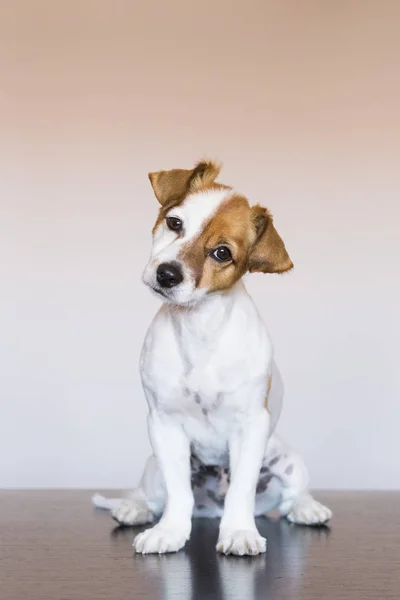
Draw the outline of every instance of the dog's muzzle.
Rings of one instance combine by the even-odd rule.
[[[156,274],[156,278],[159,285],[163,288],[171,288],[176,286],[180,284],[183,280],[183,274],[180,266],[178,263],[174,263],[163,263],[158,266]]]

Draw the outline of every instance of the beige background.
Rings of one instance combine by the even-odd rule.
[[[15,0],[0,7],[0,154],[1,164],[0,191],[0,486],[130,486],[136,482],[149,449],[145,422],[146,408],[136,368],[142,339],[158,303],[139,281],[150,247],[150,232],[157,208],[146,173],[159,168],[188,167],[203,153],[224,161],[223,181],[234,185],[252,201],[269,205],[297,268],[287,277],[252,275],[247,283],[269,326],[286,383],[286,400],[280,432],[308,460],[314,487],[400,488],[399,264],[400,36],[400,3],[396,1],[306,0],[162,1],[130,2]]]

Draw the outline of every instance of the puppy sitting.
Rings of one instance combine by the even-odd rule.
[[[220,169],[214,162],[202,161],[190,170],[177,169],[148,174],[161,209],[153,230],[153,246],[150,260],[142,279],[165,302],[151,324],[145,340],[140,363],[142,381],[149,408],[148,427],[154,455],[148,460],[140,485],[127,500],[107,500],[96,495],[95,505],[112,509],[112,516],[123,525],[151,523],[161,516],[157,524],[136,536],[134,546],[138,554],[175,552],[183,547],[190,536],[192,516],[221,517],[217,550],[226,554],[253,555],[266,551],[266,540],[258,534],[254,517],[276,509],[291,522],[307,525],[323,524],[331,518],[331,511],[313,499],[307,491],[307,472],[300,459],[273,434],[280,412],[283,391],[282,382],[273,358],[273,349],[265,327],[241,280],[245,272],[282,273],[292,268],[293,264],[267,210],[260,206],[250,207],[247,199],[228,186],[215,182]]]

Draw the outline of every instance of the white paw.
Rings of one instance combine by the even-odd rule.
[[[121,501],[118,505],[111,510],[112,517],[122,525],[140,525],[152,522],[153,520],[153,516],[151,512],[145,504],[132,499],[127,499]]]
[[[133,545],[134,548],[137,553],[145,554],[156,553],[160,554],[180,551],[179,550],[184,546],[190,535],[190,531],[184,530],[177,528],[167,528],[159,524],[137,535],[134,540]]]
[[[287,515],[287,518],[290,522],[302,525],[322,525],[328,522],[332,518],[332,514],[331,510],[312,498],[310,500],[304,503],[300,502],[294,505]]]
[[[257,555],[266,552],[266,539],[260,536],[257,530],[222,530],[220,533],[218,542],[216,547],[217,551],[226,554],[230,554],[242,556],[247,555]]]

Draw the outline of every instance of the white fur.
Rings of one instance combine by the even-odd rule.
[[[266,541],[257,532],[254,516],[276,508],[291,521],[306,524],[323,523],[331,517],[330,511],[315,501],[307,492],[308,476],[302,461],[272,434],[281,409],[283,386],[273,358],[273,349],[264,324],[252,300],[241,281],[227,292],[198,294],[190,270],[183,264],[184,282],[166,293],[173,305],[164,304],[155,317],[146,336],[140,362],[141,377],[149,408],[148,426],[154,456],[149,460],[140,485],[129,499],[111,507],[113,516],[123,524],[140,524],[153,521],[155,516],[162,515],[160,521],[152,528],[136,536],[134,546],[138,553],[161,553],[178,551],[186,542],[191,532],[191,519],[195,504],[191,483],[191,452],[205,465],[229,466],[231,477],[223,508],[214,506],[214,514],[221,516],[220,533],[217,548],[220,552],[240,555],[265,553]],[[152,254],[143,279],[152,289],[157,289],[155,273],[160,262],[176,260],[181,246],[200,232],[204,222],[213,214],[229,192],[225,191],[191,195],[183,205],[170,210],[170,214],[184,221],[184,236],[180,238],[162,225],[155,233]],[[272,481],[269,489],[255,496],[262,466]],[[195,512],[210,516],[210,505],[196,502]],[[206,484],[202,492],[204,497],[214,497],[219,490]],[[270,376],[272,380],[268,401],[269,412],[264,406]],[[106,505],[101,498],[96,505]],[[191,305],[186,308],[175,304]]]

